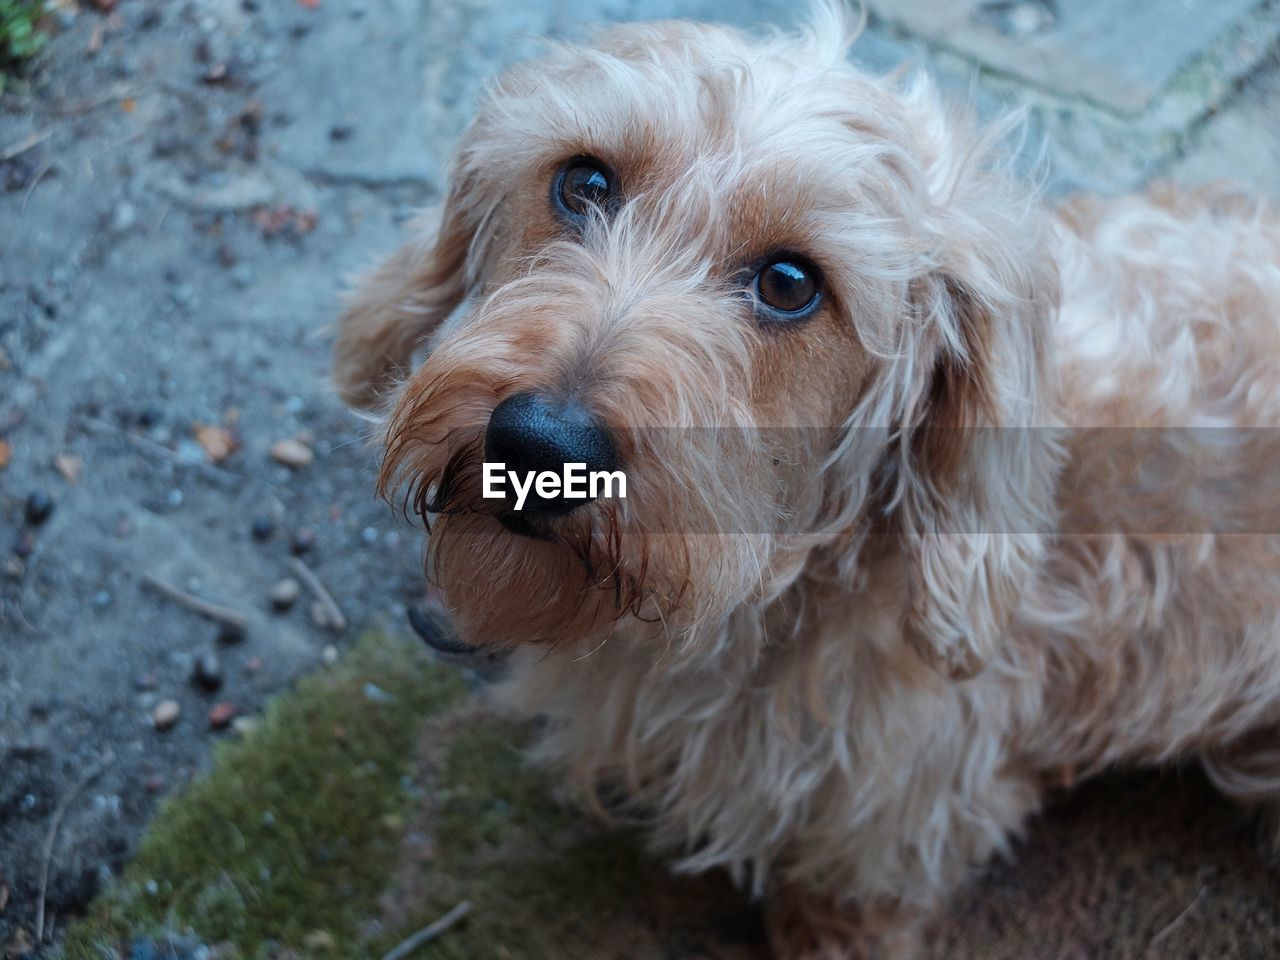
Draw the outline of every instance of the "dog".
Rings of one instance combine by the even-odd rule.
[[[386,440],[379,485],[429,524],[427,572],[466,646],[510,650],[509,674],[494,693],[508,707],[543,718],[535,755],[559,771],[585,805],[637,818],[683,871],[722,869],[765,902],[770,946],[779,958],[911,956],[924,920],[981,864],[1006,850],[1049,789],[1114,765],[1199,760],[1222,791],[1265,812],[1280,810],[1280,565],[1272,428],[1280,424],[1280,219],[1262,203],[1218,189],[1047,204],[1010,160],[1013,122],[979,123],[967,108],[947,105],[927,76],[869,76],[846,59],[859,24],[827,4],[799,31],[755,38],[726,27],[677,21],[619,26],[506,71],[489,89],[459,143],[443,208],[416,220],[407,244],[359,284],[337,326],[334,377],[346,402],[377,417]],[[515,510],[511,496],[486,496],[486,464],[556,469],[568,463],[626,475],[626,496],[565,498],[552,484]]]

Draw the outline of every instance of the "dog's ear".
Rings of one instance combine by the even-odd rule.
[[[920,377],[897,448],[895,526],[903,538],[908,581],[905,633],[918,651],[952,678],[972,677],[997,653],[1008,632],[1011,613],[1035,572],[1052,524],[1060,453],[1054,428],[1055,380],[1049,341],[1058,295],[1057,274],[1046,229],[1032,200],[1015,189],[1001,172],[982,165],[979,149],[968,151],[950,170],[930,171],[931,202],[924,221],[932,251],[927,269],[910,285],[915,315],[923,321]],[[942,147],[937,164],[966,148],[962,140]]]
[[[388,392],[409,370],[413,354],[460,303],[481,274],[477,239],[483,218],[470,187],[472,178],[455,169],[454,185],[443,208],[428,209],[409,224],[410,238],[391,258],[358,282],[338,322],[334,356],[334,381],[343,400],[352,407],[371,410],[384,401]]]

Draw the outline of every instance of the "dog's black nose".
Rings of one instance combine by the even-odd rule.
[[[503,463],[504,493],[509,504],[515,504],[516,494],[510,473],[515,472],[523,484],[526,479],[550,471],[562,480],[553,496],[539,496],[535,486],[529,488],[520,512],[537,516],[556,516],[568,513],[593,499],[588,476],[593,472],[617,470],[618,457],[612,439],[587,410],[575,403],[557,402],[532,393],[520,393],[507,398],[492,411],[485,438],[485,458],[488,463]],[[585,491],[584,496],[568,496],[564,481],[566,464],[584,464],[585,471],[579,482],[572,484],[572,492]]]

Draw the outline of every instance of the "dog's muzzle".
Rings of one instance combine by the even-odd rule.
[[[618,455],[611,436],[586,409],[574,402],[557,402],[533,393],[522,393],[511,396],[497,405],[492,412],[485,435],[485,458],[487,462],[504,464],[507,471],[514,471],[522,476],[547,472],[561,473],[567,463],[584,464],[587,472],[614,471],[618,465]],[[567,498],[562,490],[556,496],[544,497],[531,489],[520,513],[509,515],[517,522],[522,514],[527,518],[546,518],[565,515],[591,501],[592,496]],[[508,487],[508,503],[512,506],[512,496]]]

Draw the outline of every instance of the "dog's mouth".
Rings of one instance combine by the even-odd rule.
[[[408,619],[411,627],[428,646],[440,653],[453,656],[473,656],[483,652],[480,647],[465,643],[457,635],[449,621],[442,611],[430,606],[425,609],[421,606],[413,605],[408,608]]]
[[[514,534],[536,540],[551,541],[553,537],[551,532],[545,524],[534,518],[512,511],[502,511],[494,515],[496,519],[505,529]]]

